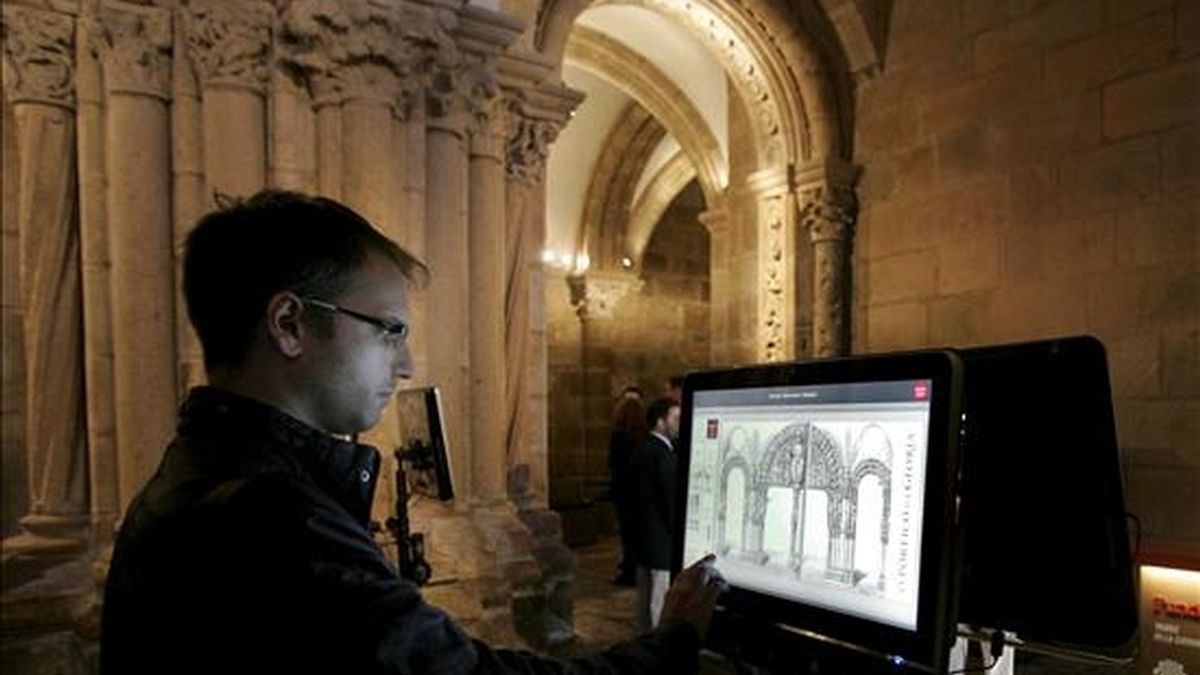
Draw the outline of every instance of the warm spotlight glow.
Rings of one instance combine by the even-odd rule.
[[[623,256],[621,259],[621,266],[626,269],[631,269],[633,266],[633,260],[627,256]]]
[[[554,263],[556,257],[554,251],[548,248],[542,251],[541,258],[542,262],[546,264],[550,264]]]
[[[576,256],[574,269],[576,273],[583,273],[590,267],[590,257],[587,253],[583,253]]]

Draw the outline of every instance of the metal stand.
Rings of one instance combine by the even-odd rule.
[[[432,575],[432,568],[424,556],[424,534],[410,532],[408,512],[408,488],[404,465],[407,454],[402,447],[396,450],[397,468],[395,473],[396,499],[396,515],[387,519],[385,526],[392,535],[397,548],[399,573],[402,577],[411,581],[420,587],[428,583]]]

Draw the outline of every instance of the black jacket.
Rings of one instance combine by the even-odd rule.
[[[671,569],[672,538],[675,527],[676,461],[675,453],[661,439],[651,433],[646,440],[632,455],[630,465],[631,487],[634,517],[634,537],[635,557],[639,565],[653,569]]]
[[[118,536],[106,587],[101,640],[101,672],[107,675],[142,673],[497,673],[557,674],[695,672],[698,642],[694,628],[679,622],[592,658],[561,662],[515,651],[494,650],[469,638],[446,614],[424,602],[415,586],[399,577],[368,531],[369,513],[380,462],[375,449],[334,439],[264,404],[211,388],[195,389],[182,408],[178,436],[168,448],[156,474],[130,506]]]

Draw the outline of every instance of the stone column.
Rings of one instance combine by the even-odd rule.
[[[699,215],[699,219],[708,231],[710,236],[710,290],[711,306],[709,315],[710,335],[710,358],[712,365],[732,363],[729,346],[731,335],[729,307],[734,300],[733,291],[734,278],[731,266],[731,231],[728,214],[724,208],[711,208]]]
[[[441,54],[441,60],[433,65],[430,88],[426,92],[427,131],[426,142],[426,212],[427,216],[426,249],[432,275],[427,294],[430,309],[436,308],[436,339],[429,340],[428,351],[430,379],[441,391],[446,430],[460,495],[471,496],[475,494],[472,476],[469,382],[470,358],[470,316],[471,308],[467,206],[468,156],[465,130],[466,118],[456,53],[446,51]]]
[[[644,282],[634,273],[623,271],[591,270],[583,274],[568,276],[572,303],[581,322],[583,383],[581,400],[584,437],[582,448],[582,498],[590,504],[607,489],[610,481],[607,456],[607,434],[610,428],[610,413],[612,402],[612,375],[611,358],[597,358],[590,343],[601,345],[612,345],[616,306],[628,295],[639,291]]]
[[[22,305],[24,310],[25,388],[24,412],[29,486],[29,511],[20,521],[24,534],[4,542],[3,557],[9,583],[22,583],[24,574],[12,575],[14,563],[28,563],[41,569],[79,554],[86,546],[88,517],[79,234],[76,227],[74,98],[75,58],[73,19],[66,15],[6,4],[3,8],[4,58],[4,89],[14,111],[18,161],[16,218],[20,244]]]
[[[191,387],[203,384],[206,380],[201,350],[198,339],[188,319],[182,287],[182,255],[187,235],[211,202],[205,195],[203,117],[200,91],[191,57],[183,46],[187,44],[187,21],[176,21],[173,26],[174,44],[182,47],[174,51],[172,62],[171,87],[172,214],[173,231],[175,306],[179,309],[176,313],[176,344],[179,351],[177,382],[180,400]]]
[[[268,3],[251,0],[192,0],[181,11],[187,53],[194,67],[201,90],[205,197],[210,204],[215,195],[247,196],[263,188],[266,182],[266,122],[265,93],[268,76],[267,61],[271,45],[271,27],[275,13]]]
[[[118,458],[116,442],[114,363],[110,239],[106,200],[104,96],[101,64],[90,36],[99,32],[94,7],[88,7],[76,25],[77,156],[78,160],[83,307],[83,323],[87,415],[89,488],[94,532],[98,544],[103,547],[111,541],[116,523],[121,516],[117,474]]]
[[[168,10],[113,2],[100,6],[97,45],[102,58],[106,99],[106,143],[107,215],[111,223],[112,287],[116,428],[119,452],[118,479],[122,511],[152,473],[174,431],[176,388],[172,233],[170,201],[170,137],[169,112],[171,25]],[[137,152],[126,151],[131,139],[138,139]]]
[[[481,505],[505,502],[507,409],[503,404],[507,392],[505,344],[505,176],[504,161],[506,133],[498,86],[494,73],[481,67],[474,72],[470,102],[472,113],[470,140],[469,176],[470,342],[471,375],[470,380],[472,459],[472,477],[475,501]]]
[[[274,9],[266,3],[249,0],[193,0],[179,10],[173,85],[176,95],[172,108],[176,158],[175,251],[182,253],[184,241],[201,215],[218,204],[218,196],[247,197],[266,186],[266,86]],[[187,317],[181,293],[177,292],[177,339],[182,358],[180,393],[205,381],[201,348]],[[177,262],[177,288],[181,288],[180,258]]]
[[[544,296],[540,255],[545,239],[544,170],[549,147],[562,124],[525,114],[515,105],[510,107],[511,122],[506,159],[506,283],[505,287],[506,317],[505,341],[507,382],[505,398],[508,410],[507,443],[508,496],[520,507],[548,505],[548,487],[546,445],[534,441],[545,436],[545,407],[536,406],[538,393],[544,402],[546,382]]]
[[[850,280],[848,254],[856,211],[856,205],[850,179],[836,183],[824,181],[802,185],[799,190],[801,219],[812,243],[813,251],[813,324],[812,349],[814,357],[821,358],[845,355],[849,348],[848,309]]]

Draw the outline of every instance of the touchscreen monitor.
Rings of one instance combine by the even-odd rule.
[[[681,437],[681,517],[677,564],[686,565],[711,552],[732,590],[722,601],[721,640],[730,640],[730,632],[776,629],[875,655],[890,664],[935,671],[944,666],[953,598],[954,520],[952,491],[958,430],[959,363],[948,351],[915,353],[698,373],[685,379]]]

